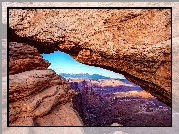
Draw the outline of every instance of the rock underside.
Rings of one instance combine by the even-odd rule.
[[[110,70],[124,75],[129,80],[139,85],[145,90],[149,92],[159,100],[170,106],[171,106],[171,9],[93,9],[33,9],[29,10],[27,9],[23,10],[19,9],[10,9],[9,24],[10,31],[9,36],[10,41],[25,42],[37,48],[40,53],[50,53],[59,50],[67,53],[80,62],[88,65],[95,66]],[[33,58],[39,61],[38,64],[46,63],[45,67],[49,65],[44,61],[42,62],[40,57],[38,56]],[[23,70],[22,68],[14,66],[12,62],[12,66],[17,69]],[[21,62],[27,62],[22,60]]]
[[[78,114],[72,107],[72,98],[74,95],[74,91],[70,88],[70,84],[62,77],[58,75],[52,70],[48,70],[47,67],[51,64],[42,58],[39,53],[37,49],[24,43],[18,43],[10,42],[9,45],[9,89],[9,125],[12,126],[84,126]]]

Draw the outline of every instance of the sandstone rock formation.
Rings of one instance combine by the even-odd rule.
[[[10,9],[9,24],[10,29],[9,40],[14,41],[23,40],[36,47],[40,53],[49,53],[58,50],[60,50],[69,54],[78,61],[86,64],[100,67],[111,70],[115,72],[123,74],[127,79],[137,84],[157,98],[161,101],[170,106],[171,106],[171,10],[169,9],[113,9],[61,9],[30,9],[32,10]]]
[[[66,82],[64,78],[56,74],[55,71],[46,69],[49,65],[49,63],[43,59],[35,48],[27,44],[21,43],[13,43],[11,42],[9,46],[10,48],[9,52],[10,56],[9,66],[13,66],[10,68],[9,83],[9,126],[82,126],[83,124],[80,118],[77,113],[72,107],[72,98],[74,95],[74,91],[70,87],[70,83]],[[18,63],[16,64],[12,65],[12,63]],[[21,62],[22,59],[25,62]]]
[[[125,82],[121,80],[117,79],[110,79],[106,80],[100,79],[96,80],[92,79],[80,78],[66,78],[66,80],[70,81],[68,82],[80,83],[85,80],[85,82],[94,86],[95,85],[98,87],[113,86],[111,87],[120,86],[126,86],[131,87],[136,86],[135,84],[126,80]]]
[[[9,101],[15,101],[21,98],[28,96],[33,93],[36,92],[41,91],[49,87],[56,85],[60,85],[65,84],[65,81],[57,75],[54,71],[50,70],[32,70],[30,71],[26,71],[22,73],[13,75],[9,75]]]
[[[149,98],[153,98],[155,97],[151,96],[152,95],[144,91],[129,91],[127,92],[118,92],[114,93],[115,97],[126,97],[124,96],[136,97]]]
[[[37,70],[37,69],[41,70],[46,69],[50,66],[50,63],[42,58],[43,57],[39,54],[37,49],[32,46],[26,45],[28,44],[13,42],[15,43],[11,42],[9,44],[9,74],[15,74],[35,69]]]

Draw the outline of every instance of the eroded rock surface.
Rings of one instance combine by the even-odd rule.
[[[11,101],[15,101],[19,99],[27,96],[35,92],[41,91],[51,86],[63,84],[65,84],[65,82],[62,77],[58,76],[55,72],[56,71],[50,70],[32,70],[30,71],[26,71],[22,73],[13,75],[9,75],[9,100]]]
[[[64,105],[59,105],[52,110],[48,115],[41,118],[37,118],[35,121],[38,126],[53,126],[51,125],[60,126],[81,126],[83,125],[81,120],[75,120],[81,117],[77,116],[76,112],[71,106],[70,107],[71,103],[67,103]]]
[[[170,9],[152,9],[148,10],[140,9],[135,9],[131,10],[127,9],[115,9],[111,10],[103,9],[83,9],[56,9],[52,10],[44,9],[38,9],[26,10],[14,9],[10,11],[10,23],[11,33],[9,36],[11,41],[22,39],[31,42],[37,42],[32,44],[38,49],[40,53],[49,53],[59,49],[69,54],[78,61],[90,65],[97,66],[114,71],[115,72],[123,74],[127,79],[137,84],[166,104],[171,106],[171,13]],[[17,36],[10,36],[15,34]]]
[[[50,64],[42,58],[38,52],[38,50],[32,46],[27,45],[29,44],[10,42],[10,49],[9,53],[10,55],[10,59],[9,64],[18,63],[10,68],[9,83],[9,125],[12,126],[82,126],[83,124],[80,118],[76,112],[70,104],[74,95],[74,91],[70,88],[70,84],[62,77],[56,74],[55,71],[46,69]],[[53,119],[57,117],[58,121]],[[4,89],[2,94],[5,94]],[[50,112],[55,111],[53,114]],[[25,62],[21,62],[22,59]],[[7,102],[3,101],[3,104]],[[62,112],[64,116],[61,115]],[[51,122],[47,121],[51,120]]]
[[[31,95],[23,99],[16,102],[12,102],[9,107],[10,109],[10,116],[9,120],[12,126],[28,126],[41,125],[38,123],[36,123],[35,119],[38,118],[45,118],[45,120],[50,120],[54,123],[42,123],[41,126],[51,126],[55,125],[55,126],[78,125],[74,123],[76,122],[72,122],[72,124],[66,124],[65,117],[62,120],[61,118],[57,116],[61,122],[64,122],[64,124],[58,124],[58,122],[55,123],[55,122],[49,113],[52,109],[56,107],[60,107],[71,101],[72,96],[73,98],[74,92],[66,85],[58,85],[47,88],[41,92],[34,94],[36,95]],[[72,114],[71,117],[68,118],[74,118],[72,119],[79,123],[81,121],[79,121],[77,116],[75,112],[73,110],[73,116]],[[66,114],[67,117],[70,112],[71,114],[70,110],[67,109],[66,112],[67,116]],[[57,113],[56,114],[60,111],[56,110]],[[82,126],[82,122],[80,125]]]
[[[46,69],[50,66],[50,63],[48,61],[44,60],[42,56],[39,54],[37,49],[32,46],[26,45],[28,44],[14,42],[10,42],[9,45],[9,74],[15,74],[35,69],[41,70]]]

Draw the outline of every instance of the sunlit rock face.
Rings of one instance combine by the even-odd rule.
[[[137,84],[145,90],[149,92],[167,105],[171,106],[171,11],[168,9],[135,9],[131,10],[127,9],[75,9],[33,9],[29,10],[11,9],[10,12],[9,26],[10,30],[9,39],[12,41],[23,41],[35,46],[40,53],[49,53],[56,50],[60,50],[69,54],[78,61],[85,64],[96,66],[114,71],[115,72],[123,74],[127,79]]]

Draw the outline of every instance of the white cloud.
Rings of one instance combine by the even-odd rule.
[[[75,66],[79,66],[81,65],[77,65]]]

